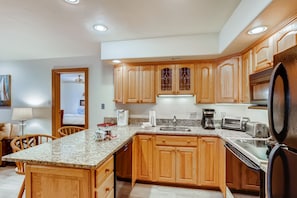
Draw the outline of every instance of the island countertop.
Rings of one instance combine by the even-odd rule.
[[[104,161],[132,139],[135,134],[142,134],[175,135],[209,136],[217,136],[226,140],[227,137],[250,137],[246,133],[228,130],[219,129],[211,130],[206,130],[200,127],[188,127],[192,130],[188,132],[180,131],[160,131],[160,127],[152,127],[144,129],[138,126],[127,126],[123,127],[115,127],[112,131],[113,135],[117,135],[117,137],[111,140],[105,141],[95,141],[95,129],[89,129],[46,143],[8,155],[2,157],[2,160],[15,162],[19,161],[33,164],[46,165],[68,167],[78,168],[95,169],[101,165]]]

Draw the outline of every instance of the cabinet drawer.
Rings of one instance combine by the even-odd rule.
[[[187,136],[156,136],[156,145],[164,145],[181,146],[197,146],[197,137]]]
[[[109,196],[113,197],[114,189],[114,174],[112,174],[114,173],[110,174],[106,180],[101,184],[97,190],[96,188],[96,197],[99,198],[99,197],[102,198],[111,197]],[[112,193],[112,195],[109,194]]]
[[[109,175],[113,173],[114,169],[114,161],[113,156],[111,157],[103,164],[98,168],[97,167],[96,174],[96,188],[102,184],[109,176]]]

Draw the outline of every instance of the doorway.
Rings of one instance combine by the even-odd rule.
[[[67,68],[63,69],[53,69],[52,72],[52,136],[60,137],[57,131],[61,126],[66,125],[72,125],[83,126],[84,128],[88,128],[88,68]],[[65,116],[65,112],[67,115],[74,115],[74,113],[65,111],[63,108],[65,108],[65,102],[61,101],[64,97],[62,92],[65,86],[61,86],[63,81],[63,76],[67,76],[69,78],[65,81],[72,81],[69,80],[72,75],[73,79],[73,83],[83,84],[83,93],[78,93],[82,95],[79,99],[76,98],[77,108],[74,116],[84,116],[84,122],[76,123],[70,124],[72,123],[62,123]],[[80,88],[76,90],[81,92]]]

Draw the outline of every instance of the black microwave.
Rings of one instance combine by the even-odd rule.
[[[263,70],[259,72],[254,73],[249,75],[250,93],[250,103],[253,104],[263,106],[267,106],[268,99],[269,93],[269,85],[270,79],[273,69],[274,68],[268,68],[270,69]]]

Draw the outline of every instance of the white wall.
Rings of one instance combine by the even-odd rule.
[[[65,114],[76,114],[78,113],[78,109],[80,106],[80,100],[84,98],[82,98],[84,91],[84,83],[67,82],[63,82],[62,80],[61,85],[61,109],[63,109]]]
[[[51,134],[51,70],[55,68],[82,67],[89,67],[89,103],[90,107],[89,112],[89,124],[90,128],[95,128],[97,123],[102,123],[105,116],[113,116],[115,107],[112,102],[113,98],[113,83],[112,66],[102,63],[98,57],[73,57],[71,58],[62,58],[56,59],[36,60],[22,61],[0,62],[0,74],[10,74],[12,87],[11,94],[12,100],[12,107],[4,108],[0,107],[0,122],[7,122],[11,121],[11,108],[14,107],[33,107],[34,119],[28,121],[25,129],[25,133],[46,133]],[[106,104],[104,110],[99,109],[102,103]]]

